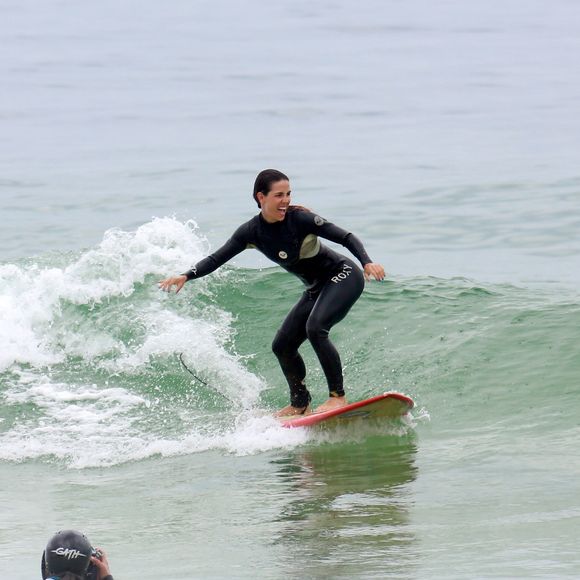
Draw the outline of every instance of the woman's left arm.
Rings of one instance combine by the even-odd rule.
[[[362,242],[359,238],[352,233],[347,231],[315,214],[309,214],[312,221],[311,233],[344,246],[358,259],[363,267],[364,276],[367,281],[373,279],[382,281],[385,277],[385,271],[381,264],[373,262],[366,251]]]

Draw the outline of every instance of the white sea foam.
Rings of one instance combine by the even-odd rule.
[[[106,233],[102,242],[97,248],[87,251],[66,267],[41,267],[36,264],[16,265],[11,263],[0,267],[0,371],[7,369],[15,363],[26,363],[37,366],[59,363],[67,353],[51,343],[56,331],[62,330],[62,308],[67,303],[92,306],[119,296],[131,296],[137,284],[143,283],[147,275],[163,276],[175,272],[183,271],[184,267],[201,258],[206,250],[206,239],[195,233],[195,222],[182,223],[172,218],[161,218],[143,225],[134,232],[111,230]],[[111,346],[110,337],[96,336],[93,332],[89,337],[83,335],[81,344],[88,344],[87,355],[98,354]]]
[[[0,459],[17,462],[33,459],[55,459],[73,468],[104,467],[157,456],[172,456],[218,450],[239,455],[246,455],[278,448],[294,447],[307,441],[310,436],[307,429],[290,430],[282,428],[274,418],[254,411],[242,411],[238,416],[231,414],[230,427],[224,429],[220,427],[209,428],[204,424],[191,428],[182,436],[172,437],[135,428],[136,421],[151,412],[148,400],[119,387],[100,388],[96,385],[72,385],[50,381],[49,377],[23,373],[14,388],[5,397],[5,405],[33,405],[37,411],[33,416],[25,417],[0,436]]]
[[[193,430],[183,437],[172,439],[166,438],[149,441],[142,440],[140,445],[135,445],[131,459],[142,459],[158,455],[166,457],[216,450],[240,456],[249,455],[274,449],[293,448],[306,442],[311,438],[308,430],[301,429],[291,430],[283,428],[272,416],[259,416],[254,413],[249,416],[243,411],[237,418],[232,415],[231,427],[224,431],[218,429],[213,433],[209,434],[198,429]]]
[[[54,383],[49,377],[25,373],[5,395],[5,406],[26,404],[35,408],[35,413],[27,413],[7,431],[0,435],[0,459],[18,461],[47,457],[55,457],[73,466],[80,467],[110,463],[113,456],[122,457],[124,444],[130,435],[132,410],[145,405],[145,399],[118,387],[100,388],[94,385]]]
[[[142,284],[183,270],[207,253],[207,242],[197,232],[194,222],[182,223],[172,218],[155,219],[132,232],[109,230],[99,246],[71,259],[66,265],[11,264],[0,267],[0,371],[3,375],[2,391],[6,408],[12,407],[18,418],[0,437],[0,458],[16,461],[45,457],[55,457],[74,467],[110,465],[156,454],[179,454],[219,447],[228,448],[227,436],[220,431],[215,435],[199,432],[187,424],[173,440],[169,435],[151,434],[140,424],[160,409],[179,420],[181,411],[165,401],[163,393],[156,397],[133,394],[125,378],[144,375],[155,381],[150,365],[161,358],[165,367],[181,352],[190,367],[210,383],[208,388],[219,392],[232,402],[237,409],[252,409],[264,385],[261,380],[246,370],[241,359],[227,348],[232,337],[232,315],[216,307],[198,305],[192,295],[208,293],[208,280],[204,279],[178,297],[160,292],[154,283],[143,289]],[[181,427],[172,425],[169,433],[179,432]],[[99,384],[91,384],[91,377],[97,377]],[[103,375],[111,378],[103,385]],[[161,388],[150,384],[150,390]]]
[[[177,353],[183,354],[186,364],[194,366],[197,373],[205,377],[211,377],[211,388],[221,393],[228,399],[245,408],[250,408],[256,403],[259,393],[264,387],[262,381],[244,368],[238,358],[227,351],[226,344],[231,334],[231,314],[214,309],[208,318],[194,318],[181,316],[171,311],[157,307],[151,307],[140,313],[140,321],[145,329],[145,337],[142,343],[132,350],[125,349],[124,355],[112,361],[103,361],[102,366],[113,372],[130,372],[147,366],[152,358],[159,356],[173,356]]]

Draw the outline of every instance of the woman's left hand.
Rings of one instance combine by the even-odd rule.
[[[169,293],[174,285],[176,288],[176,294],[182,289],[184,285],[187,281],[187,277],[183,275],[171,277],[158,282],[159,288],[164,291]]]
[[[364,266],[364,276],[366,280],[370,280],[373,278],[379,281],[383,280],[385,277],[385,273],[384,269],[382,265],[377,263],[369,263]]]

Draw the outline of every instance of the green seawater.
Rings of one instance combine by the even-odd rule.
[[[39,578],[41,550],[55,530],[74,527],[107,551],[116,580],[381,579],[579,578],[580,360],[580,171],[579,3],[570,1],[396,2],[387,0],[154,2],[85,2],[4,0],[0,4],[0,476],[0,580]],[[293,200],[360,237],[370,255],[390,273],[384,283],[369,283],[357,304],[331,335],[340,352],[350,401],[392,389],[412,396],[417,406],[406,419],[378,425],[359,424],[330,431],[283,430],[270,415],[288,402],[287,388],[270,347],[275,331],[302,291],[299,282],[252,251],[244,252],[222,269],[169,297],[158,290],[156,281],[189,268],[224,242],[257,209],[251,195],[255,174],[270,166],[290,175]],[[311,347],[303,345],[308,384],[317,403],[325,399],[325,380]]]
[[[303,577],[370,578],[495,576],[515,577],[542,564],[550,574],[572,575],[578,563],[574,532],[580,513],[577,498],[579,411],[575,382],[580,373],[575,337],[580,319],[580,302],[564,296],[506,285],[482,286],[466,279],[398,278],[368,284],[360,300],[331,336],[341,351],[349,399],[355,400],[393,389],[411,395],[417,404],[410,418],[378,427],[360,426],[328,432],[280,429],[268,413],[287,403],[287,392],[270,347],[275,330],[301,291],[298,281],[274,268],[255,270],[226,268],[220,275],[189,286],[178,296],[161,295],[148,275],[129,292],[86,301],[79,294],[61,298],[42,328],[43,348],[56,359],[43,365],[15,362],[2,372],[1,468],[6,519],[4,538],[15,528],[28,535],[32,521],[44,523],[33,532],[40,538],[62,522],[82,528],[89,519],[93,536],[109,546],[119,574],[131,578],[138,558],[143,579],[159,575],[159,562],[171,562],[173,578],[238,577],[293,578],[299,565]],[[309,372],[307,381],[317,400],[325,399],[324,379],[311,347],[302,348]],[[3,560],[8,568],[27,555],[28,545],[18,544],[16,553]],[[178,360],[180,351],[189,367],[204,384],[190,376]]]

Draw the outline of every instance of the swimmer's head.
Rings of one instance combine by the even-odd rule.
[[[80,532],[73,530],[64,530],[56,533],[49,541],[46,547],[43,555],[42,570],[43,578],[47,578],[52,575],[63,575],[68,572],[83,579],[90,563],[93,549],[89,541],[85,535]]]

